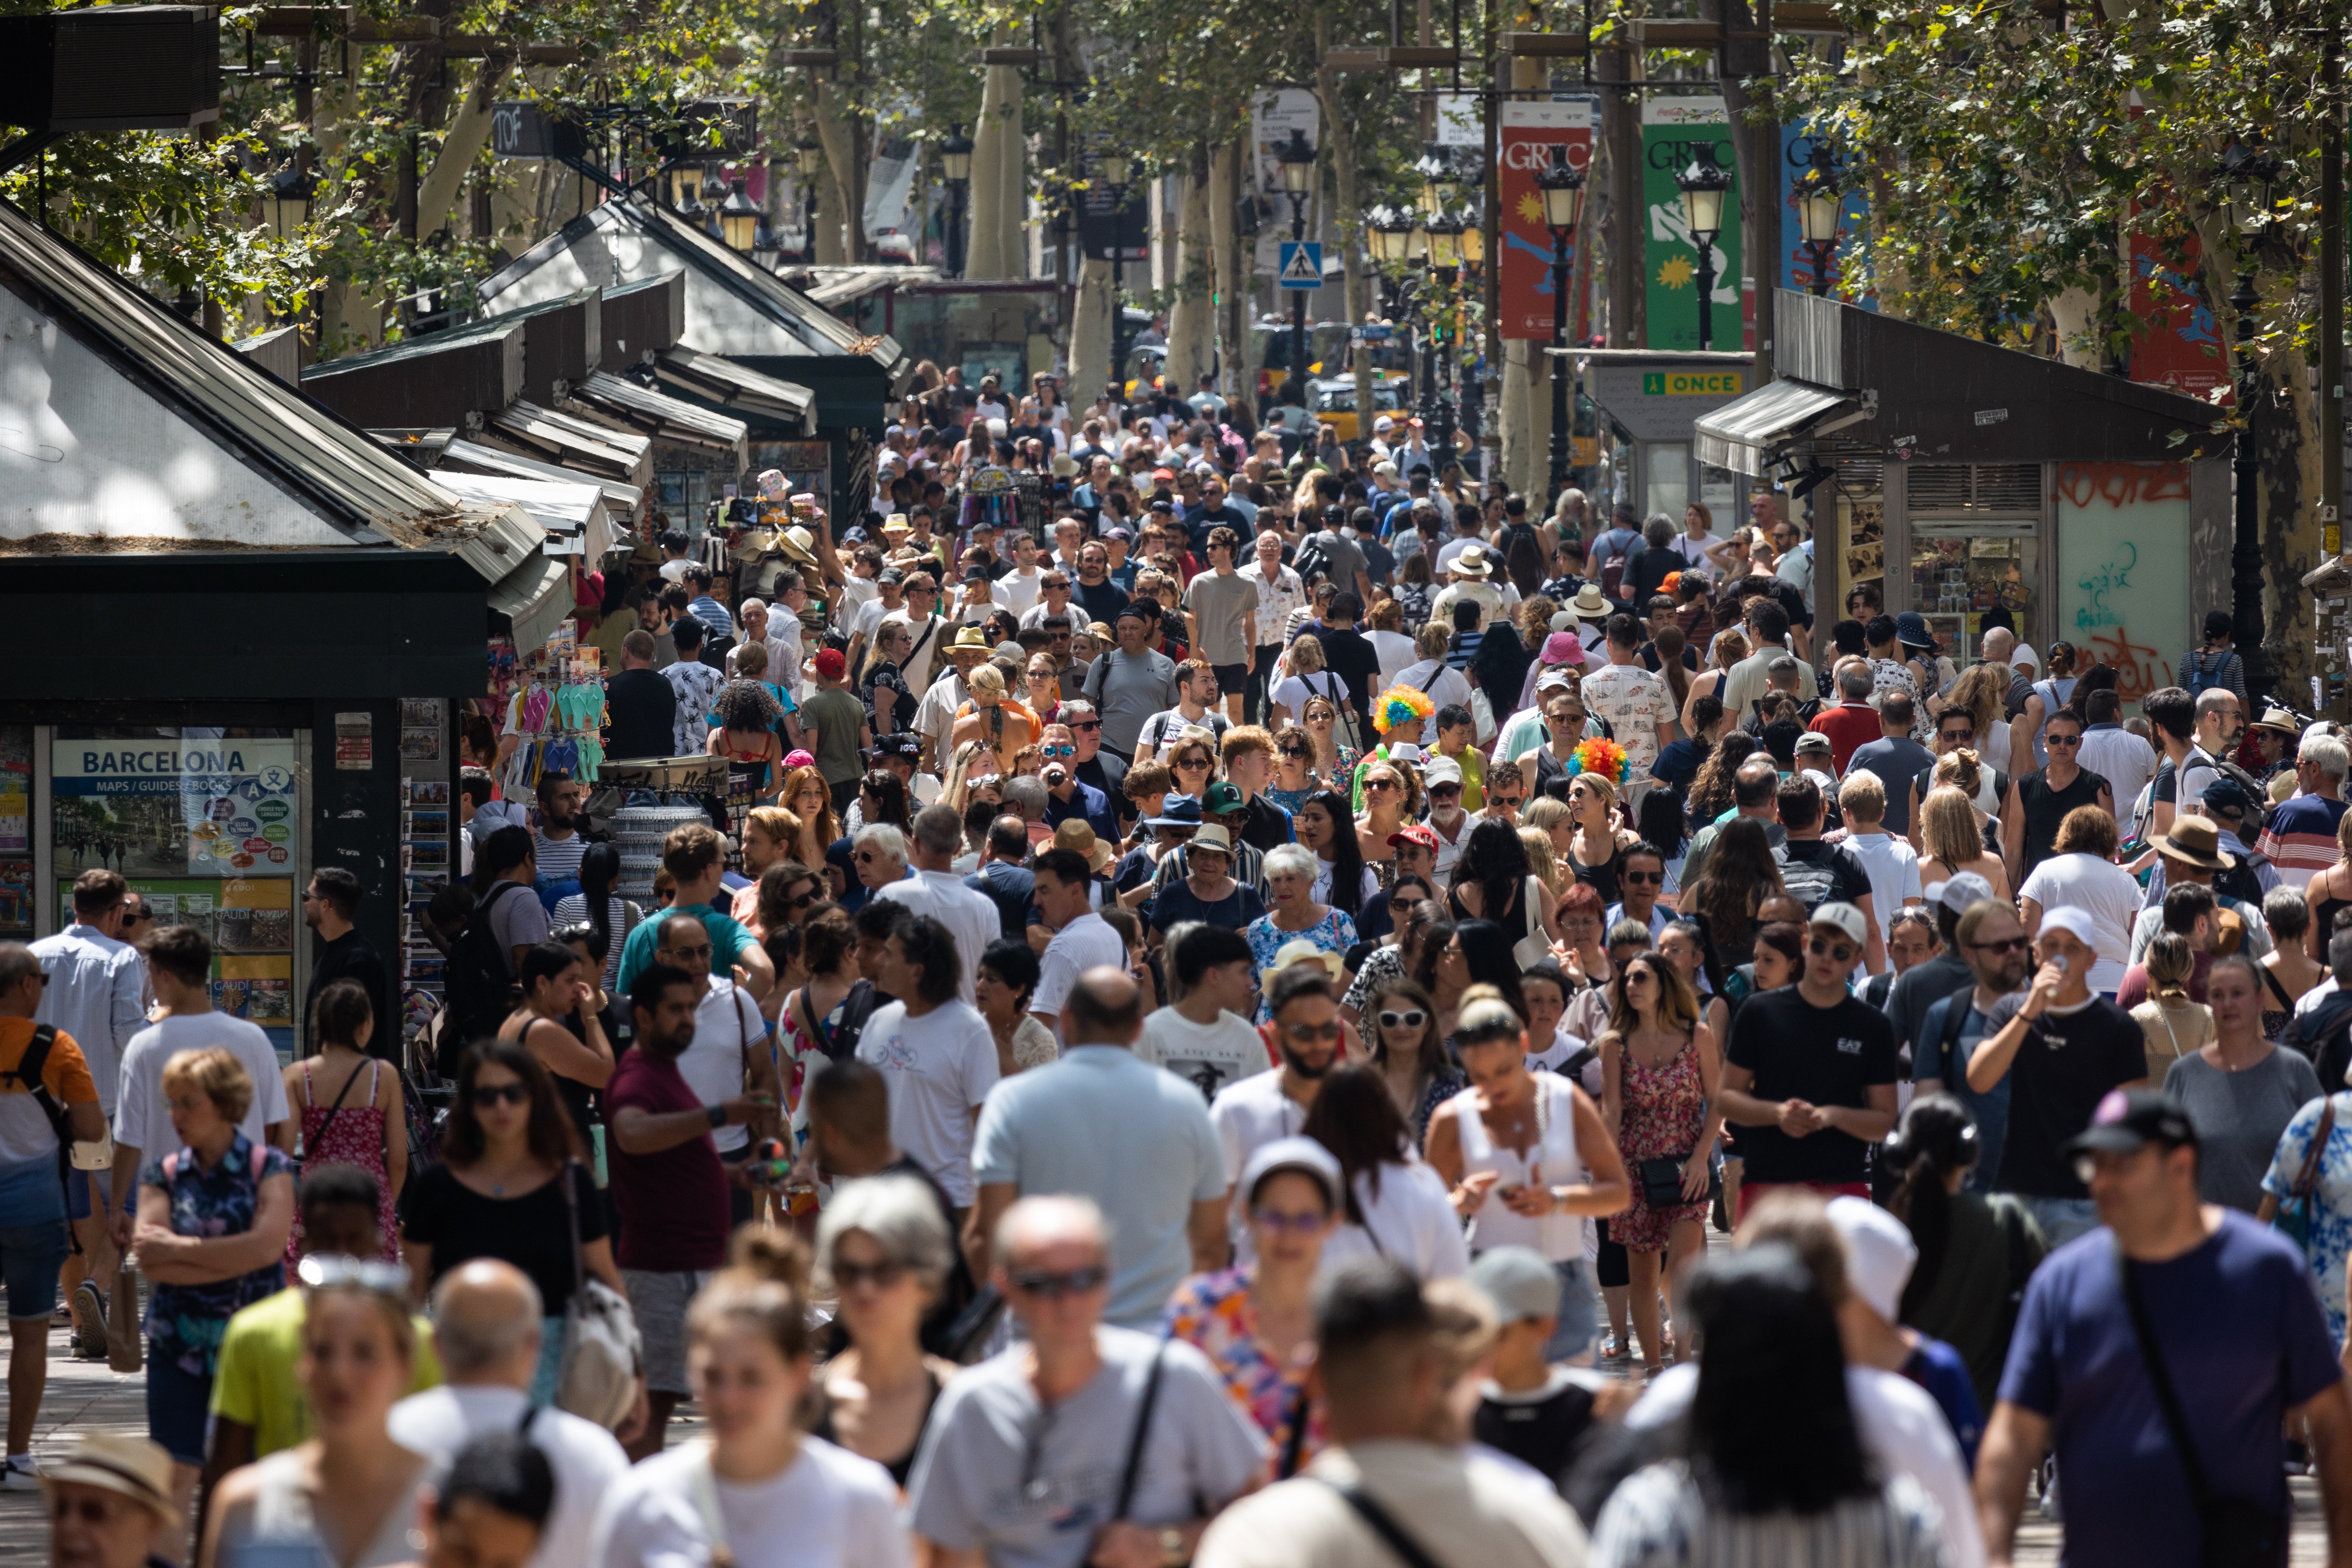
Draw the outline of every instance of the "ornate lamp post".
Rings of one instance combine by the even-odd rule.
[[[759,206],[748,198],[745,179],[737,177],[731,180],[729,193],[718,211],[724,244],[739,255],[750,256],[755,248],[761,216]]]
[[[1714,243],[1721,231],[1725,202],[1733,175],[1716,162],[1712,142],[1698,142],[1693,162],[1675,177],[1683,198],[1686,226],[1697,255],[1696,280],[1698,298],[1699,348],[1703,353],[1712,345],[1712,294],[1716,279]]]
[[[1433,284],[1442,287],[1442,294],[1433,293],[1430,321],[1434,345],[1434,388],[1427,424],[1430,447],[1441,475],[1443,464],[1454,457],[1454,404],[1450,395],[1453,382],[1452,354],[1458,333],[1461,301],[1456,288],[1464,258],[1462,239],[1468,224],[1459,214],[1444,211],[1426,219],[1427,259]]]
[[[1283,191],[1291,202],[1293,241],[1302,244],[1306,235],[1306,204],[1313,187],[1317,151],[1306,139],[1303,129],[1294,126],[1289,139],[1277,153]],[[1299,407],[1312,409],[1312,391],[1308,382],[1307,338],[1307,290],[1293,290],[1291,338],[1287,379],[1295,379],[1300,396]]]
[[[1568,346],[1571,242],[1580,220],[1586,173],[1571,166],[1566,143],[1553,144],[1550,163],[1536,174],[1547,225],[1553,237],[1554,347],[1561,350]],[[1551,426],[1549,459],[1547,512],[1567,485],[1570,467],[1570,394],[1567,355],[1555,352],[1550,368]]]
[[[940,148],[940,169],[950,193],[950,214],[945,247],[950,275],[961,278],[964,269],[964,241],[965,203],[974,144],[963,132],[960,122],[950,125],[950,133]]]
[[[306,170],[299,157],[289,161],[272,176],[270,193],[266,201],[272,227],[281,240],[290,240],[308,220],[319,180]]]
[[[1811,294],[1825,297],[1830,288],[1830,271],[1836,253],[1843,204],[1825,138],[1814,137],[1811,165],[1795,184],[1804,243],[1812,264]]]
[[[2250,700],[2260,700],[2270,690],[2259,520],[2260,463],[2250,416],[2257,391],[2253,340],[2260,297],[2256,285],[2258,252],[2273,217],[2272,184],[2282,169],[2278,160],[2234,137],[2222,155],[2220,173],[2225,217],[2236,241],[2239,267],[2230,301],[2236,315],[2233,363],[2241,422],[2233,452],[2234,538],[2231,554],[2232,632],[2245,668],[2245,681]]]

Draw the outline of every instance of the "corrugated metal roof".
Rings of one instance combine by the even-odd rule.
[[[939,268],[930,266],[863,265],[859,266],[820,266],[800,269],[808,281],[803,293],[813,301],[829,308],[860,299],[883,289],[939,281],[944,276]]]
[[[596,484],[624,516],[634,518],[642,500],[644,489],[616,480],[568,469],[560,466],[452,437],[444,443],[439,454],[438,471],[451,471],[569,483]]]
[[[546,530],[550,537],[541,552],[559,556],[586,553],[591,570],[612,550],[616,536],[609,500],[598,485],[577,480],[555,481],[450,472],[444,481],[458,494],[488,501],[511,501],[524,508]]]
[[[324,408],[281,383],[7,205],[0,203],[0,267],[131,371],[155,397],[165,401],[309,503],[357,544],[391,544],[411,549],[451,549],[495,526],[490,517],[468,517],[457,497]]]
[[[656,377],[725,405],[771,416],[803,421],[804,427],[814,429],[816,395],[811,388],[767,375],[729,359],[679,344],[659,351],[653,362]]]
[[[744,461],[748,426],[741,420],[638,384],[634,381],[601,372],[572,390],[572,397],[593,405],[634,428],[661,439],[734,452],[740,464]]]
[[[593,423],[521,400],[490,416],[485,432],[517,442],[542,458],[557,459],[583,477],[590,475],[612,478],[642,487],[651,481],[651,439],[647,437]]]
[[[649,237],[805,343],[814,352],[870,358],[896,384],[911,370],[912,359],[891,336],[859,334],[812,300],[652,202],[635,196],[605,202],[572,221],[485,280],[477,291],[483,309],[498,312],[499,296],[594,229],[625,225]]]

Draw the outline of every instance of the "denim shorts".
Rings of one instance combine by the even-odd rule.
[[[93,1171],[72,1170],[65,1185],[68,1217],[77,1221],[89,1219],[94,1214],[102,1218],[110,1215],[110,1173],[103,1171]]]
[[[0,1228],[0,1281],[5,1283],[11,1320],[47,1319],[58,1304],[58,1271],[71,1252],[66,1221],[61,1218],[23,1226]]]
[[[1549,1362],[1572,1361],[1591,1352],[1598,1333],[1599,1320],[1594,1282],[1586,1262],[1581,1257],[1554,1263],[1561,1285],[1556,1328],[1544,1351]]]
[[[205,1462],[210,1396],[214,1381],[211,1375],[187,1373],[168,1357],[149,1356],[146,1370],[146,1400],[151,1438],[166,1449],[176,1462],[200,1467]]]

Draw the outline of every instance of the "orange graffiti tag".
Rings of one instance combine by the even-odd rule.
[[[2113,632],[2088,638],[2087,645],[2095,661],[2117,671],[2117,697],[2125,704],[2140,701],[2148,694],[2174,684],[2171,670],[2155,647],[2133,643],[2126,628],[2117,626]]]
[[[2087,506],[2095,498],[2116,508],[2134,503],[2189,498],[2189,466],[2186,462],[2142,463],[2118,462],[2091,463],[2066,463],[2060,466],[2056,485],[2059,497],[2079,508]]]

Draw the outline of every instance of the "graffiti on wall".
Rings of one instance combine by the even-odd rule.
[[[2172,669],[2158,646],[2139,639],[2179,637],[2188,624],[2189,601],[2189,481],[2187,463],[2063,463],[2056,474],[2061,597],[2056,626],[2092,659],[2118,672],[2118,694],[2127,706],[2174,682]]]

